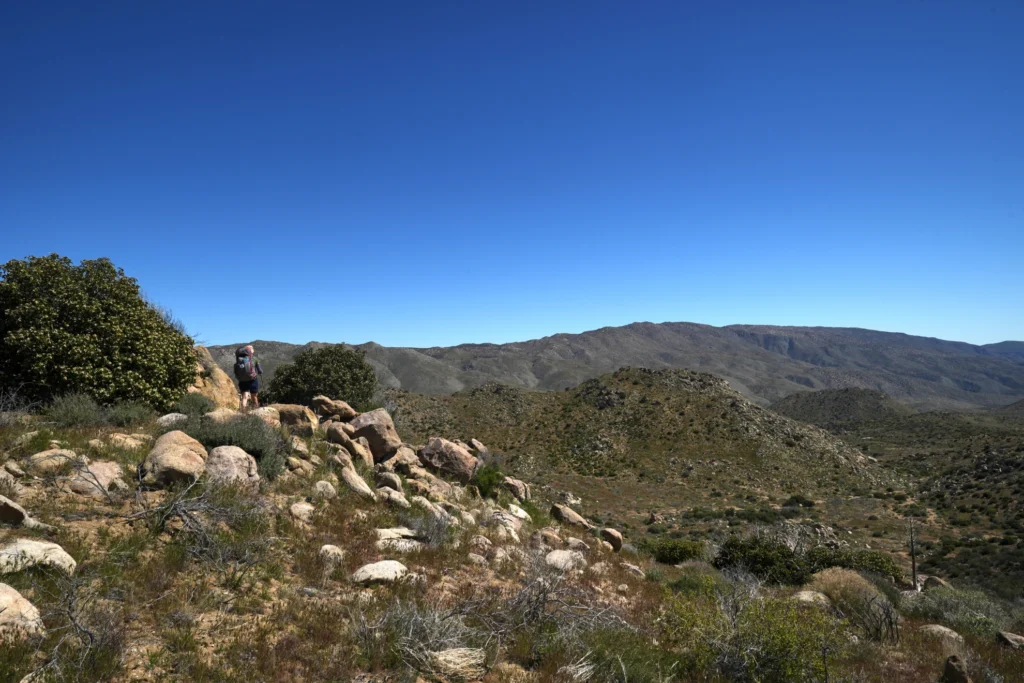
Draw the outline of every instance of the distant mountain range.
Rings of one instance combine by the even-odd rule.
[[[494,382],[535,390],[561,390],[626,366],[656,369],[684,368],[717,374],[755,401],[766,405],[796,392],[812,389],[864,388],[882,391],[903,403],[919,409],[971,409],[1003,406],[1024,398],[1024,342],[1011,341],[982,345],[853,328],[793,327],[742,325],[719,327],[690,323],[636,323],[621,327],[608,327],[579,334],[559,334],[535,340],[508,344],[467,344],[451,347],[418,348],[386,347],[374,343],[360,344],[383,386],[430,394],[445,394]],[[268,374],[306,348],[327,345],[318,341],[302,345],[260,340],[253,342]],[[214,359],[228,370],[240,344],[209,347]]]

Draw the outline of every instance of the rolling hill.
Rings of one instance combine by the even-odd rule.
[[[887,394],[875,390],[855,388],[845,388],[794,393],[772,404],[771,409],[782,415],[833,431],[840,431],[848,427],[867,422],[908,415],[914,413],[912,409],[891,399]]]
[[[798,391],[860,387],[882,391],[895,399],[919,409],[972,409],[1005,405],[1024,397],[1024,358],[1020,354],[1021,342],[1006,342],[985,346],[854,328],[787,327],[740,325],[718,327],[689,323],[636,323],[621,327],[608,327],[579,334],[559,334],[535,340],[508,344],[468,344],[451,347],[418,348],[386,347],[374,343],[360,344],[383,386],[428,394],[450,393],[495,382],[536,390],[561,390],[629,365],[654,369],[685,368],[719,375],[753,401],[766,405]],[[302,345],[256,340],[257,349],[268,371],[318,342]],[[230,366],[237,344],[209,347],[215,359],[224,367]]]

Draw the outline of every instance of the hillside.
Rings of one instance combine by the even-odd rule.
[[[430,394],[450,393],[495,382],[537,390],[561,390],[625,366],[659,369],[684,368],[719,375],[753,401],[766,405],[798,391],[809,389],[868,388],[882,391],[897,400],[920,409],[968,409],[1004,405],[1024,396],[1024,362],[1018,357],[1019,341],[983,346],[900,334],[848,328],[779,327],[742,325],[718,327],[688,323],[637,323],[621,327],[609,327],[579,334],[560,334],[535,340],[508,344],[471,344],[442,348],[386,347],[371,343],[361,345],[383,386]],[[315,343],[304,345],[259,341],[255,343],[269,371]],[[222,367],[230,365],[237,344],[209,348]]]
[[[1024,417],[1024,400],[1021,400],[1007,406],[1004,406],[998,410],[1003,414],[1015,416]]]
[[[913,414],[913,410],[895,401],[883,392],[868,389],[849,388],[802,392],[795,393],[771,405],[771,409],[779,414],[833,431],[842,429],[856,423],[868,422]]]

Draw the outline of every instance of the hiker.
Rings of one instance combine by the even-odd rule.
[[[247,345],[236,350],[236,360],[234,366],[234,373],[239,385],[240,401],[240,410],[246,410],[250,396],[255,408],[259,408],[258,392],[259,388],[259,377],[263,374],[262,369],[257,359],[252,345]]]

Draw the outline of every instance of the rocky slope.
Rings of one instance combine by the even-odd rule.
[[[857,387],[879,390],[913,407],[957,409],[1004,405],[1024,396],[1024,362],[1018,341],[982,346],[900,334],[848,328],[775,327],[742,325],[718,327],[688,323],[636,323],[622,327],[604,328],[580,334],[563,334],[512,344],[470,344],[444,348],[390,348],[371,343],[361,345],[384,386],[431,394],[450,393],[494,381],[530,389],[560,390],[623,367],[682,368],[714,373],[756,402],[766,405],[801,390]],[[256,345],[269,369],[291,358],[306,346],[257,340]],[[232,361],[235,345],[209,347],[215,359],[226,369]]]
[[[856,424],[910,415],[914,413],[912,409],[895,401],[883,392],[866,389],[850,388],[843,389],[812,391],[793,394],[772,404],[771,409],[779,414],[832,431],[838,431]]]

